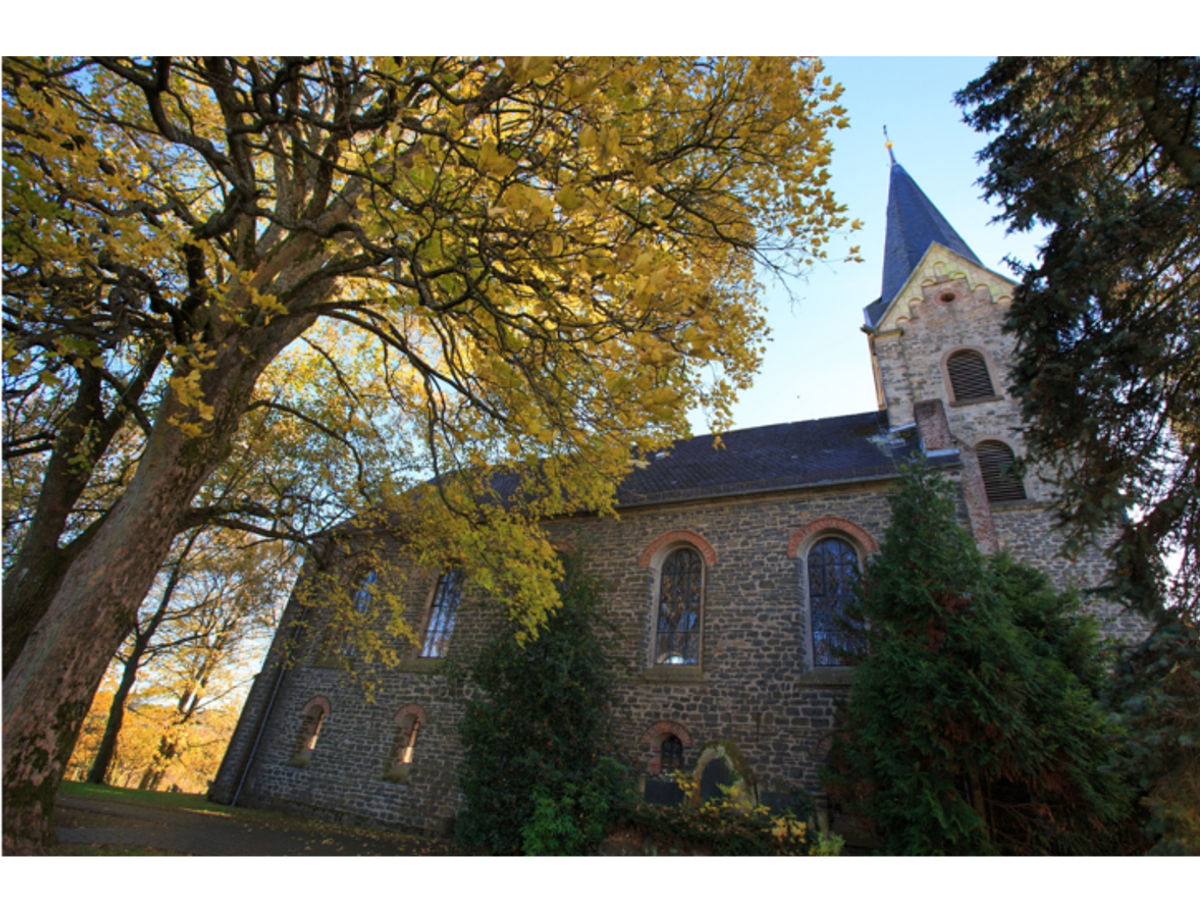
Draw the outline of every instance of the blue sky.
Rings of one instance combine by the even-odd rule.
[[[834,263],[813,269],[806,281],[791,284],[798,301],[793,306],[782,288],[767,284],[768,321],[773,332],[762,370],[752,390],[744,392],[735,410],[735,424],[740,428],[869,411],[876,408],[866,336],[861,332],[862,308],[880,296],[889,164],[881,128],[887,124],[896,157],[989,269],[1011,276],[1003,260],[1007,254],[1029,262],[1036,257],[1038,235],[1006,235],[1004,225],[990,223],[999,209],[984,202],[977,181],[983,171],[974,157],[988,141],[962,121],[962,111],[953,103],[952,94],[983,73],[991,58],[935,58],[825,57],[826,72],[846,88],[841,102],[848,110],[851,127],[835,133],[831,183],[837,197],[864,226],[848,243],[834,240],[832,253],[858,243],[864,263]],[[694,432],[708,431],[700,413],[692,414]]]

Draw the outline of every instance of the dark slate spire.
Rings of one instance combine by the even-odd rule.
[[[868,324],[873,327],[880,319],[932,243],[936,242],[982,267],[982,263],[894,157],[889,140],[888,149],[891,165],[881,298],[866,309]]]

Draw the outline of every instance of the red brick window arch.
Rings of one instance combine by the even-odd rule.
[[[329,701],[320,695],[309,700],[303,708],[300,728],[294,748],[288,764],[296,767],[307,768],[311,760],[311,755],[316,746],[319,733],[331,709]]]
[[[686,752],[693,747],[693,741],[689,732],[678,723],[661,719],[643,733],[641,740],[647,755],[647,772],[651,775],[668,774],[673,771],[684,768]]]

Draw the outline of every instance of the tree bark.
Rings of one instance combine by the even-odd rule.
[[[97,370],[89,366],[82,367],[76,398],[49,459],[35,511],[16,558],[3,584],[3,674],[5,678],[50,605],[68,568],[93,537],[103,517],[65,546],[61,546],[68,518],[86,488],[98,460],[102,458],[128,417],[128,404],[137,404],[165,352],[161,346],[153,347],[136,378],[130,383],[124,404],[118,404],[105,416],[101,404],[101,379]],[[78,457],[78,447],[90,440],[91,454],[86,465]]]
[[[89,543],[68,567],[49,607],[3,682],[3,844],[5,853],[38,853],[53,842],[52,816],[56,794],[92,698],[112,656],[117,651],[170,548],[179,520],[202,485],[223,459],[262,369],[313,321],[315,314],[284,317],[254,330],[242,340],[227,335],[199,382],[204,398],[213,410],[208,435],[187,440],[171,419],[192,420],[194,411],[182,405],[172,389],[163,400],[143,457],[130,484]]]

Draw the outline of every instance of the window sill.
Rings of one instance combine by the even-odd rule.
[[[408,785],[411,765],[399,765],[388,769],[383,776],[385,781],[394,783]]]
[[[311,765],[311,756],[309,751],[301,751],[293,754],[286,764],[286,766],[303,769],[309,769]]]
[[[1037,509],[1047,508],[1051,505],[1046,502],[1025,498],[1027,499],[989,502],[989,506],[993,512],[1002,512],[1010,510]]]
[[[850,666],[819,666],[811,669],[802,674],[797,682],[797,686],[827,686],[848,685],[852,683],[855,675],[855,668]]]
[[[445,660],[441,658],[414,657],[401,660],[396,667],[396,671],[408,673],[425,674],[432,674],[437,672],[445,665]]]
[[[1003,396],[995,395],[991,396],[959,401],[957,400],[949,402],[949,407],[954,408],[970,406],[1001,401],[1005,399]]]
[[[649,683],[703,683],[707,681],[700,666],[663,665],[654,665],[645,669],[640,676],[641,681]]]

